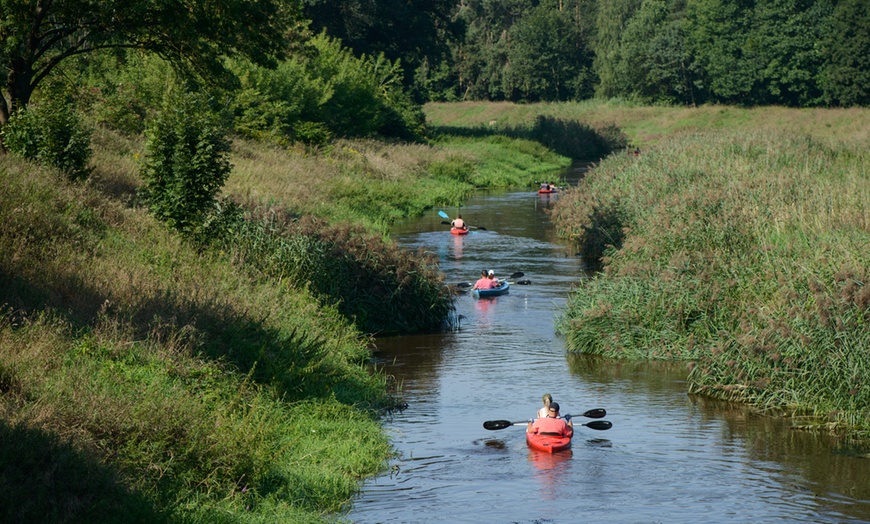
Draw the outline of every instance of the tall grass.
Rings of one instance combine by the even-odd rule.
[[[603,258],[604,274],[585,282],[573,293],[559,326],[572,350],[616,357],[686,359],[697,362],[690,378],[690,391],[767,407],[828,417],[831,422],[869,429],[870,361],[863,350],[870,342],[870,231],[868,151],[848,145],[829,146],[808,137],[753,132],[675,136],[637,157],[622,155],[607,160],[591,172],[577,189],[562,195],[553,215],[562,235],[579,240]],[[611,241],[613,235],[595,232],[597,214],[621,236],[619,245]]]
[[[0,496],[0,522],[319,522],[325,513],[339,510],[357,490],[359,478],[377,471],[391,450],[374,416],[374,410],[391,405],[388,378],[365,369],[368,340],[333,306],[320,304],[307,289],[257,277],[233,264],[228,253],[197,252],[131,203],[135,200],[135,178],[123,169],[129,162],[101,163],[136,151],[135,144],[121,141],[99,153],[97,166],[88,185],[76,184],[11,157],[0,157],[0,362],[0,477],[5,488]]]

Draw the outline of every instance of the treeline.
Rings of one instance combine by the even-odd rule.
[[[400,60],[405,69],[405,77],[418,101],[486,100],[533,101],[562,101],[619,97],[647,103],[699,104],[708,103],[803,106],[849,106],[870,104],[870,6],[863,0],[470,0],[432,2],[356,0],[346,2],[315,0],[305,9],[315,27],[326,30],[359,53],[384,52],[389,59]]]

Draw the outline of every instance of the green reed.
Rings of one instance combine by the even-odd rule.
[[[603,274],[584,283],[572,296],[558,329],[565,333],[570,349],[621,357],[686,359],[696,362],[690,378],[690,391],[733,400],[743,400],[769,408],[824,416],[833,423],[849,425],[864,419],[858,426],[868,430],[866,407],[870,401],[870,361],[859,348],[867,347],[870,298],[870,261],[868,153],[851,145],[829,146],[805,137],[745,132],[689,135],[672,138],[636,157],[625,155],[609,158],[589,174],[578,189],[562,195],[553,215],[562,235],[576,240],[603,265]],[[597,228],[603,223],[622,237],[617,245]]]

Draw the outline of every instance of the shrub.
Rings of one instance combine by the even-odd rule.
[[[12,152],[39,163],[59,169],[72,180],[85,179],[89,174],[88,162],[91,155],[90,139],[92,134],[86,127],[78,114],[62,100],[49,100],[38,104],[34,104],[13,114],[8,124],[2,130],[3,143]]]
[[[163,110],[148,129],[147,155],[143,172],[145,187],[143,195],[151,211],[157,218],[186,235],[193,235],[205,223],[207,218],[215,209],[215,197],[225,182],[232,168],[226,157],[229,150],[229,143],[217,114],[210,110],[206,100],[200,95],[184,94],[177,97],[171,97]]]

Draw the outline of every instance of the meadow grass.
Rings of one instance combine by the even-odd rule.
[[[7,488],[0,497],[0,520],[7,522],[319,522],[328,513],[341,510],[357,490],[360,478],[378,472],[391,450],[375,416],[376,410],[393,405],[388,377],[366,369],[370,340],[334,307],[317,300],[307,288],[261,278],[233,262],[229,253],[194,250],[135,205],[135,177],[124,170],[132,164],[110,160],[136,151],[135,143],[120,143],[99,153],[96,171],[88,184],[73,184],[54,173],[8,156],[0,157],[0,338],[0,477]]]
[[[720,131],[676,135],[648,148],[640,156],[618,155],[607,159],[589,173],[577,188],[563,193],[552,214],[561,234],[583,245],[585,255],[602,260],[603,274],[580,283],[558,324],[570,350],[622,358],[684,359],[694,361],[689,391],[725,399],[744,401],[769,409],[816,416],[831,426],[869,432],[870,362],[865,351],[870,345],[870,226],[869,152],[848,142],[835,144],[782,132]]]
[[[449,103],[428,103],[423,107],[428,121],[434,127],[472,128],[481,126],[504,127],[531,127],[540,115],[567,121],[581,122],[597,130],[615,125],[626,136],[629,147],[646,148],[679,134],[689,134],[707,131],[752,129],[764,132],[787,131],[799,136],[808,136],[827,144],[850,144],[857,147],[870,143],[870,128],[866,125],[870,117],[870,108],[824,109],[819,108],[799,109],[773,106],[752,108],[712,105],[692,107],[646,106],[618,100],[605,101],[592,100],[581,102],[528,104],[473,102]]]

